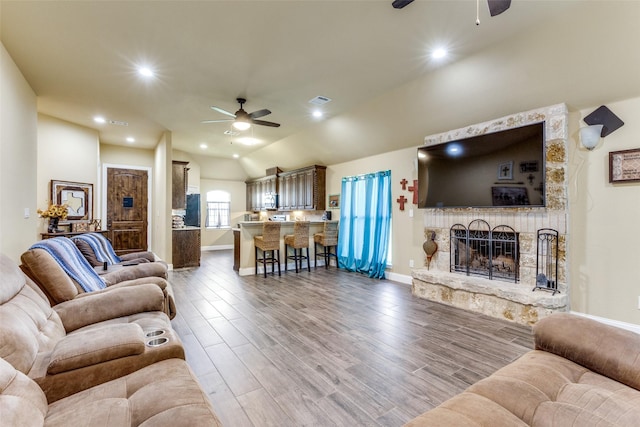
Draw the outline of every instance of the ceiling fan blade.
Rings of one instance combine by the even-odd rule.
[[[216,111],[225,115],[230,116],[235,118],[235,114],[229,112],[225,110],[215,106],[211,106],[210,108]]]
[[[488,3],[490,14],[493,17],[498,15],[504,12],[509,8],[511,4],[511,0],[488,0]]]
[[[272,113],[271,112],[271,111],[267,109],[260,109],[262,110],[255,111],[249,114],[249,116],[253,119],[254,119],[265,116]]]
[[[280,127],[280,125],[281,124],[272,122],[261,120],[252,120],[252,122],[253,124],[266,126],[273,127]]]
[[[226,119],[222,120],[204,120],[200,122],[202,123],[215,123],[230,122],[235,121],[232,119]]]
[[[392,2],[392,6],[397,9],[401,9],[403,8],[412,2],[414,1],[412,0],[395,0]]]

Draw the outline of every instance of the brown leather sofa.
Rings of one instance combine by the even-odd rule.
[[[0,425],[28,427],[33,426],[144,426],[165,427],[197,426],[215,427],[221,425],[207,396],[184,360],[184,352],[181,342],[172,329],[168,316],[163,311],[166,296],[156,284],[140,284],[87,293],[80,297],[51,306],[38,286],[8,257],[0,254]]]
[[[52,305],[72,300],[86,294],[83,288],[69,276],[53,257],[45,250],[33,247],[22,254],[20,267],[42,290]],[[107,272],[100,275],[107,287],[103,292],[119,287],[135,286],[142,284],[153,283],[163,291],[165,303],[163,310],[171,318],[176,316],[176,307],[172,287],[166,279],[166,268],[162,263],[152,262],[129,267],[125,266],[111,266]]]
[[[534,327],[535,349],[454,397],[409,422],[406,426],[490,426],[494,427],[507,426],[620,426],[637,427],[640,423],[640,334],[617,328],[581,316],[559,313],[540,320]]]
[[[35,284],[21,272],[17,265],[4,255],[0,255],[0,357],[36,382],[50,403],[99,384],[119,378],[159,361],[174,358],[185,359],[184,350],[179,338],[172,328],[168,316],[162,311],[164,307],[164,296],[162,290],[154,284],[145,284],[89,293],[85,296],[61,303],[52,308],[45,296]]]

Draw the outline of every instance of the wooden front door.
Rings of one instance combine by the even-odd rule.
[[[148,187],[148,172],[143,170],[107,168],[107,225],[111,235],[112,245],[118,255],[147,250]]]

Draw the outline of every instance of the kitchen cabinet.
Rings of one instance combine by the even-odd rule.
[[[278,180],[276,175],[273,175],[245,182],[246,186],[246,210],[257,211],[268,208],[272,206],[265,206],[264,197],[266,193],[271,193],[278,194]]]
[[[299,210],[324,210],[326,205],[326,167],[316,165],[282,173],[278,176],[281,202],[278,210],[284,211]]]
[[[172,209],[186,209],[186,194],[188,182],[188,172],[189,168],[187,168],[188,162],[180,161],[172,161]]]
[[[201,229],[193,227],[195,228],[190,228],[174,229],[172,232],[172,260],[173,268],[195,267],[200,265],[201,249]]]

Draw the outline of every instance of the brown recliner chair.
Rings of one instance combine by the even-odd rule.
[[[42,290],[52,305],[72,300],[87,293],[76,279],[72,278],[52,255],[44,249],[33,247],[21,255],[21,268]],[[151,283],[156,285],[163,291],[165,299],[164,311],[172,318],[176,315],[176,307],[172,288],[169,282],[151,273],[157,269],[162,269],[162,265],[158,263],[146,263],[135,266],[144,269],[148,269],[152,272],[147,275],[140,276],[142,270],[134,270],[130,267],[124,266],[116,269],[108,270],[103,275],[101,269],[96,270],[107,289]],[[75,251],[75,258],[84,259],[77,247],[68,239],[62,237],[40,242],[41,243],[62,239],[60,242],[65,242],[68,251]],[[79,270],[93,268],[85,261],[86,267],[78,266]]]
[[[125,376],[91,388],[49,404],[43,392],[35,382],[0,358],[0,423],[4,426],[18,426],[25,427],[97,425],[108,426],[201,427],[216,427],[222,425],[216,415],[209,401],[192,372],[183,360],[175,359],[165,360],[146,367]]]
[[[34,283],[22,273],[16,264],[4,255],[0,255],[0,356],[18,370],[31,378],[41,387],[50,403],[93,386],[121,377],[158,361],[173,358],[184,358],[184,351],[180,340],[171,327],[169,318],[161,311],[164,306],[164,296],[160,288],[153,284],[143,284],[87,293],[84,297],[61,303],[52,308],[47,299]]]

